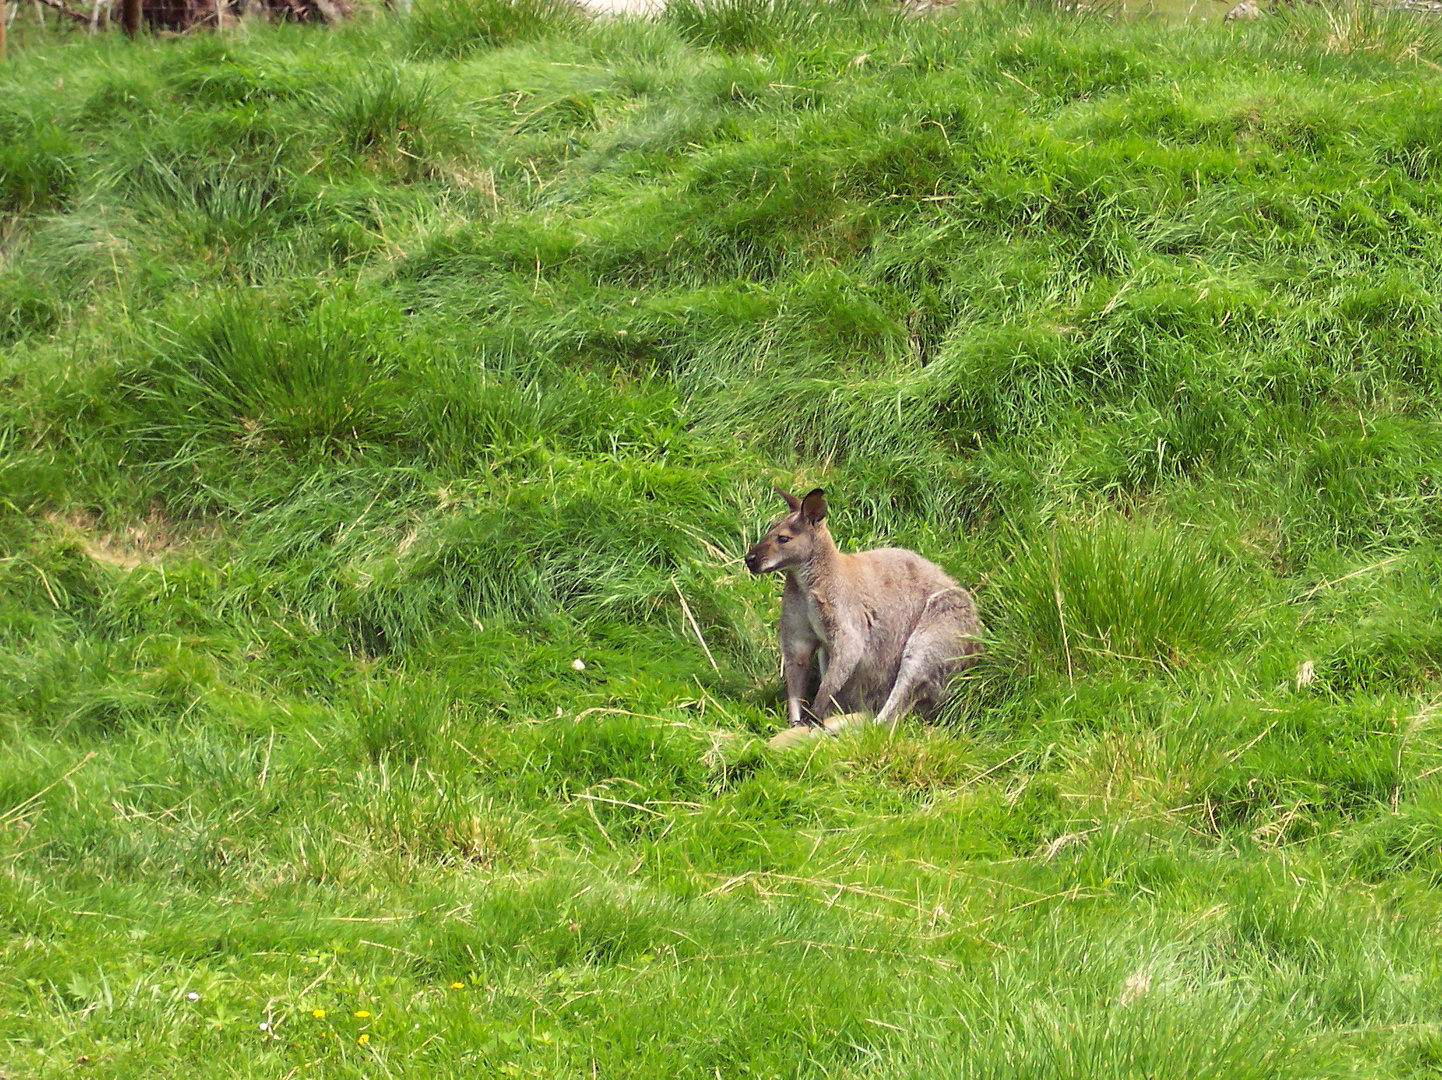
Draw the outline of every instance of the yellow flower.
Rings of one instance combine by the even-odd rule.
[[[370,1018],[372,1014],[369,1011],[361,1009],[354,1012],[354,1017],[365,1019]]]
[[[450,989],[464,989],[464,983],[458,981],[450,984]]]
[[[316,1008],[311,1011],[312,1018],[321,1019],[326,1015],[324,1009]]]
[[[364,1045],[368,1043],[370,1039],[370,1035],[367,1033],[363,1033],[357,1037],[357,1044]]]

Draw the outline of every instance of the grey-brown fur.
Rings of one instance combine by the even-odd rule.
[[[833,714],[863,711],[874,714],[878,722],[893,723],[909,710],[930,714],[946,699],[953,675],[978,658],[981,629],[972,595],[938,567],[911,551],[891,547],[847,555],[837,551],[825,522],[827,508],[823,490],[816,488],[800,500],[778,489],[790,509],[744,557],[751,573],[782,571],[786,576],[779,631],[787,694],[788,719],[792,725],[821,722]],[[820,668],[820,684],[808,708],[806,698],[814,659]]]

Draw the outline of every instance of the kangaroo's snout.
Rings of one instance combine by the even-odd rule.
[[[749,572],[753,574],[767,573],[782,568],[783,546],[773,534],[769,533],[748,551],[743,560]]]

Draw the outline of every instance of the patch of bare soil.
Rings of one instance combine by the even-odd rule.
[[[74,540],[90,558],[99,563],[129,572],[142,565],[160,563],[165,557],[188,547],[203,529],[174,521],[158,506],[153,506],[144,518],[115,531],[101,532],[97,515],[87,511],[74,511],[64,514],[51,514],[46,517],[66,538]]]

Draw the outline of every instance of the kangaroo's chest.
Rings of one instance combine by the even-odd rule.
[[[792,579],[788,584],[783,600],[782,621],[782,634],[808,638],[821,647],[827,647],[832,643],[834,621],[832,607],[827,598],[811,588]]]
[[[832,638],[830,605],[822,598],[808,592],[805,599],[805,615],[807,623],[813,634],[822,646],[830,646]]]

